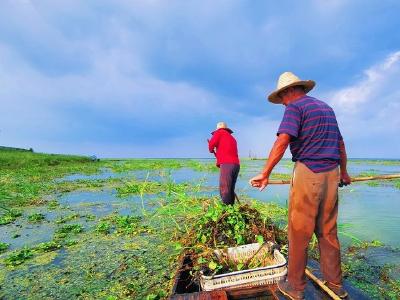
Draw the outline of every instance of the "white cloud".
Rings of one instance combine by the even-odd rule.
[[[393,93],[397,92],[396,82],[400,73],[400,50],[388,56],[383,62],[373,66],[364,71],[364,75],[362,79],[356,83],[333,93],[330,97],[332,105],[337,107],[347,114],[352,114],[361,111],[365,108],[365,105],[371,105],[375,106],[377,102],[383,107],[389,103],[400,101]],[[386,98],[389,102],[385,104],[382,100],[382,98]]]
[[[56,1],[44,0],[40,1],[3,1],[0,10],[0,94],[1,100],[0,143],[24,144],[44,150],[79,149],[86,152],[97,152],[95,146],[109,145],[108,149],[129,151],[134,143],[134,155],[157,152],[180,156],[189,152],[199,155],[202,142],[215,122],[224,119],[235,125],[242,156],[247,156],[249,150],[261,157],[266,155],[275,138],[275,133],[279,123],[268,108],[265,119],[258,117],[262,113],[254,107],[265,100],[266,91],[275,86],[276,76],[284,69],[320,70],[319,65],[345,60],[348,64],[355,55],[348,36],[359,23],[355,18],[347,28],[346,16],[351,15],[347,2],[342,0],[326,1],[315,0],[304,3],[269,7],[266,3],[256,7],[243,2],[221,1],[138,1],[118,0],[110,2]],[[357,131],[350,116],[363,126],[374,119],[376,134],[386,132],[382,120],[392,128],[399,128],[399,121],[386,119],[399,109],[398,96],[393,89],[399,66],[397,54],[366,71],[360,81],[336,93],[330,93],[346,131],[358,136],[363,133]],[[100,140],[99,126],[108,127],[101,122],[110,115],[114,118],[110,123],[123,119],[138,125],[146,136],[146,127],[162,131],[172,131],[186,126],[192,130],[168,135],[168,139],[149,144],[127,142]],[[104,128],[104,133],[126,131],[123,122],[121,128]],[[74,141],[85,130],[89,132],[86,142]],[[96,113],[97,120],[85,121],[87,111]],[[385,103],[385,109],[378,105],[376,101]]]
[[[400,152],[400,140],[397,138],[400,131],[400,89],[398,82],[400,75],[400,50],[387,56],[383,61],[376,64],[365,70],[362,74],[361,78],[353,84],[336,91],[328,93],[325,98],[330,99],[330,103],[335,109],[345,139],[350,142],[354,150],[352,156],[366,156],[375,157],[378,155],[397,157]]]

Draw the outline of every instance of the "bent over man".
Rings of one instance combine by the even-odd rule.
[[[233,131],[227,127],[226,123],[220,121],[217,125],[217,129],[211,133],[213,135],[208,144],[210,153],[214,153],[217,160],[216,164],[220,169],[220,178],[219,185],[221,198],[224,204],[234,204],[235,196],[235,186],[238,175],[239,174],[240,166],[238,155],[237,143],[235,139],[232,135]]]
[[[278,284],[279,289],[290,299],[303,299],[306,282],[305,273],[308,245],[313,233],[317,236],[319,244],[321,270],[327,285],[339,296],[343,298],[348,295],[342,286],[340,247],[337,234],[338,196],[338,183],[350,184],[350,178],[346,170],[347,158],[344,142],[340,132],[334,112],[331,107],[321,101],[306,94],[315,86],[315,82],[311,80],[303,81],[292,73],[286,71],[279,78],[276,90],[270,94],[268,98],[270,102],[286,106],[283,118],[277,133],[277,137],[263,171],[249,181],[251,185],[262,190],[268,185],[268,180],[272,170],[282,157],[289,143],[292,159],[295,163],[290,190],[288,223],[289,261],[287,281]]]

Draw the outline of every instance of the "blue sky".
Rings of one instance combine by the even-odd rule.
[[[31,147],[37,151],[61,153],[95,154],[101,157],[208,157],[206,141],[218,121],[225,121],[235,132],[241,156],[248,156],[249,151],[259,156],[267,156],[285,107],[268,103],[265,96],[276,86],[277,77],[284,71],[292,71],[302,78],[316,80],[317,86],[310,94],[327,102],[334,108],[351,157],[400,158],[400,34],[399,1],[316,0],[308,1],[213,1],[140,1],[2,0],[0,4],[0,145]]]

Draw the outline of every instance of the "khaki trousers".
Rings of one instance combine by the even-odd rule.
[[[295,166],[290,190],[289,205],[288,235],[289,243],[289,254],[288,277],[289,284],[296,290],[302,290],[306,287],[305,274],[305,268],[307,264],[307,252],[309,243],[314,231],[318,239],[320,255],[320,266],[325,280],[335,284],[341,284],[342,280],[340,252],[340,246],[337,235],[338,195],[338,189],[339,175],[338,168],[327,172],[317,173],[312,172],[307,166],[300,162],[296,162]]]

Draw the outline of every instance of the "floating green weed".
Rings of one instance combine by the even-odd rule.
[[[214,172],[219,170],[214,163],[205,163],[190,159],[179,159],[181,160],[173,159],[131,159],[129,160],[121,161],[118,163],[110,163],[109,166],[113,171],[118,172],[123,172],[141,170],[148,170],[146,171],[155,170],[161,170],[165,169],[172,170],[170,169],[190,168],[197,171],[206,172]]]
[[[45,219],[45,215],[41,213],[35,213],[28,216],[28,221],[32,223],[37,223],[43,221]]]
[[[81,217],[80,214],[74,213],[69,215],[63,216],[62,216],[56,219],[55,222],[57,224],[61,224],[74,220],[79,219]]]
[[[15,266],[19,265],[23,263],[27,260],[33,257],[33,252],[31,249],[27,248],[23,248],[23,249],[16,251],[8,256],[5,260],[6,265]]]
[[[384,245],[378,241],[373,241],[369,243],[363,243],[359,246],[351,246],[344,256],[342,261],[342,268],[344,276],[355,286],[359,288],[369,295],[373,299],[399,299],[400,295],[400,281],[392,277],[390,274],[398,268],[392,264],[387,264],[381,265],[373,263],[371,264],[368,260],[368,248],[373,247],[378,248]],[[394,249],[389,249],[381,248],[385,251],[399,251]]]
[[[139,232],[141,217],[135,216],[115,216],[114,220],[113,220],[116,226],[116,228],[117,232],[127,234],[135,234]]]
[[[67,246],[71,246],[76,245],[80,242],[78,240],[70,239],[66,240],[65,239],[64,245]]]
[[[1,253],[5,251],[9,248],[10,244],[2,242],[0,242],[0,253]]]
[[[388,166],[393,165],[400,165],[400,160],[390,160],[372,159],[349,159],[347,163],[356,164],[378,165],[384,165]]]
[[[60,205],[57,200],[51,200],[50,202],[49,200],[47,207],[51,210],[58,208]]]
[[[111,228],[111,224],[107,222],[102,222],[98,223],[96,227],[96,231],[100,233],[106,234],[110,233]]]
[[[180,193],[186,191],[189,187],[189,183],[176,183],[172,181],[168,181],[164,183],[155,182],[149,181],[142,181],[132,180],[126,182],[122,185],[116,188],[119,197],[126,197],[130,195],[138,195],[142,196],[145,194],[150,194],[164,192],[169,196],[173,194]]]
[[[377,175],[378,174],[377,171],[372,169],[372,170],[367,171],[359,173],[357,177],[372,177]]]
[[[398,189],[400,189],[400,180],[396,180],[392,182],[394,182],[394,187]]]
[[[92,214],[88,214],[84,215],[84,216],[87,222],[88,221],[94,221],[96,218],[96,216]]]
[[[351,227],[352,229],[352,224],[348,223],[342,223],[337,225],[338,229],[338,234],[340,235],[351,239],[353,245],[355,245],[359,246],[363,243],[360,239],[350,232]]]
[[[68,236],[70,234],[77,234],[83,232],[83,226],[79,224],[66,224],[56,230],[56,237],[59,238],[64,238]]]
[[[283,173],[272,173],[271,175],[271,179],[286,180],[292,179],[291,178],[291,174]]]
[[[5,225],[14,222],[18,217],[22,215],[22,214],[19,210],[11,209],[10,210],[6,210],[6,212],[2,215],[0,217],[0,225]]]
[[[121,186],[116,188],[119,197],[125,197],[131,195],[142,195],[148,193],[155,193],[160,192],[162,191],[162,187],[160,183],[156,182],[139,182],[135,180],[131,180],[131,181],[126,182]]]
[[[54,241],[49,241],[51,242],[46,242],[38,244],[34,249],[35,251],[42,252],[48,252],[56,250],[61,248],[63,246],[59,243]]]

